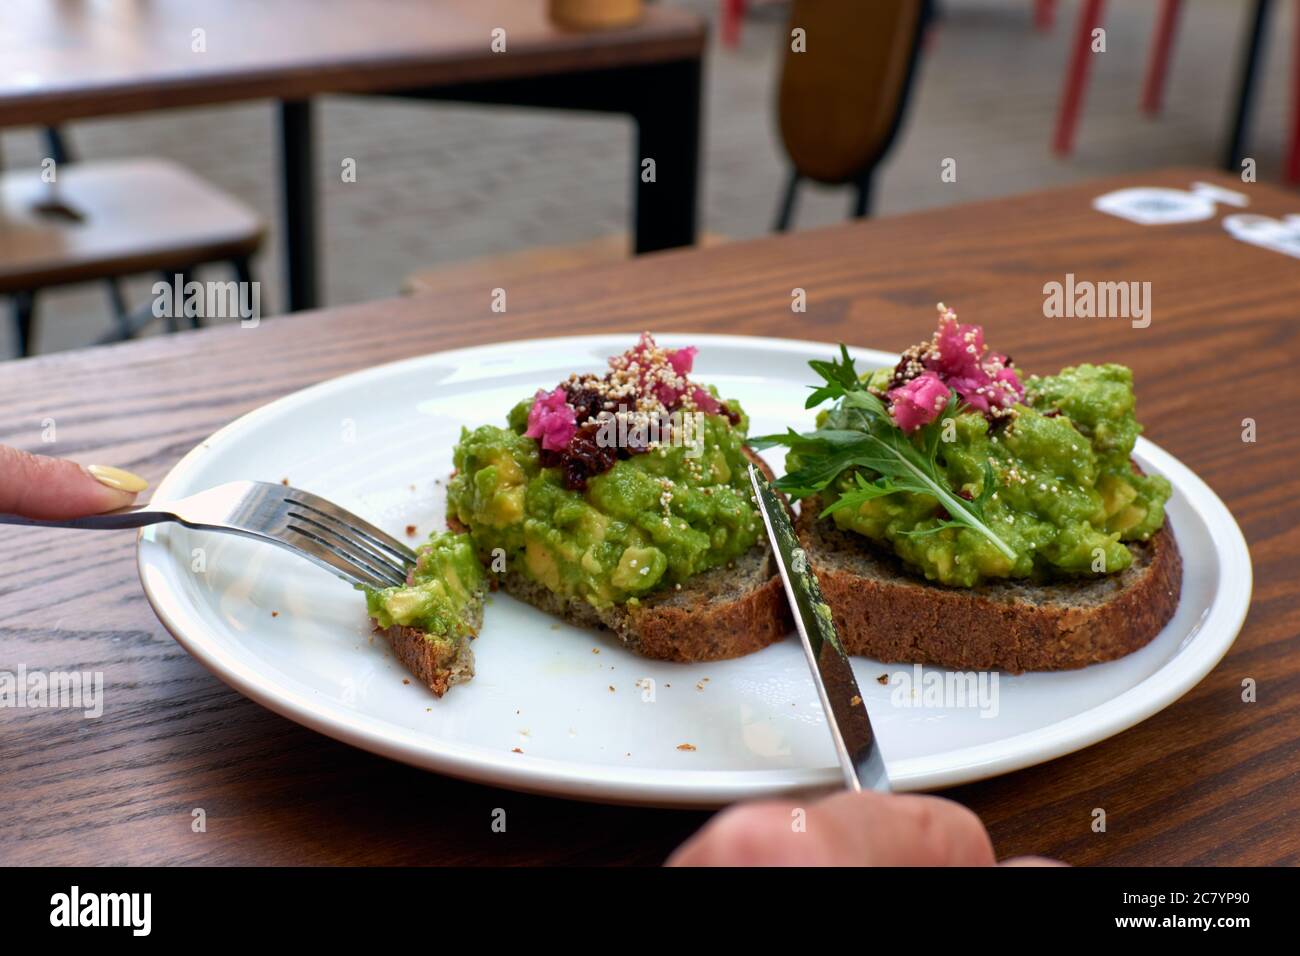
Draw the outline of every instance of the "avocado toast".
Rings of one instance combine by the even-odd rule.
[[[488,425],[464,432],[454,451],[455,470],[448,488],[448,526],[468,536],[494,587],[575,624],[610,630],[631,649],[649,657],[680,662],[730,658],[758,650],[788,634],[789,614],[757,512],[749,496],[745,467],[757,457],[746,446],[747,419],[741,408],[689,379],[696,350],[660,348],[648,333],[601,374],[571,375],[552,390],[540,390],[514,407],[504,427]]]
[[[417,551],[417,561],[404,586],[366,590],[367,610],[375,627],[387,638],[399,660],[439,698],[453,685],[470,680],[474,673],[474,658],[470,643],[481,627],[486,579],[467,535],[436,531]]]
[[[788,445],[787,472],[777,485],[802,504],[797,528],[848,651],[878,659],[1010,671],[1069,669],[1122,656],[1147,643],[1174,614],[1181,585],[1181,558],[1163,508],[1171,490],[1164,477],[1143,474],[1129,458],[1138,433],[1130,371],[1121,365],[1080,366],[1023,381],[1009,359],[985,347],[981,328],[957,324],[956,314],[940,305],[940,325],[932,338],[905,351],[896,366],[860,375],[844,348],[836,361],[811,363],[823,380],[807,405],[832,404],[819,414],[817,431],[756,438],[755,445]]]

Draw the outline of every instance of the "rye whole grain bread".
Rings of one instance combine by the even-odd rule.
[[[483,589],[474,588],[459,620],[464,633],[460,635],[433,635],[419,628],[394,624],[384,629],[372,618],[373,629],[383,635],[390,645],[397,659],[438,697],[442,697],[451,686],[469,681],[474,675],[474,654],[470,645],[482,626],[484,610]]]
[[[741,656],[764,648],[787,635],[793,626],[782,585],[765,535],[756,546],[733,563],[700,573],[677,588],[664,589],[641,599],[638,606],[616,605],[598,609],[582,598],[558,595],[512,566],[504,574],[490,575],[495,585],[512,596],[579,626],[611,631],[629,648],[649,658],[680,662],[711,661]],[[745,448],[745,455],[771,479],[771,471],[758,455]],[[447,523],[453,532],[467,530],[450,516]]]
[[[1128,544],[1135,560],[1127,570],[1100,578],[1045,584],[1016,581],[989,582],[973,588],[954,588],[930,583],[906,570],[899,560],[856,533],[839,530],[832,522],[814,520],[823,507],[816,497],[803,500],[795,527],[811,568],[816,574],[846,652],[882,661],[930,664],[965,670],[1004,670],[1012,673],[1074,669],[1124,656],[1147,644],[1172,616],[1179,600],[1183,565],[1169,520],[1150,541]]]
[[[418,629],[395,624],[387,629],[376,628],[388,641],[399,661],[438,697],[442,697],[451,686],[469,681],[474,676],[474,657],[470,642],[472,638],[466,637],[454,642],[440,640]],[[479,605],[473,627],[475,635],[481,625],[483,607]]]

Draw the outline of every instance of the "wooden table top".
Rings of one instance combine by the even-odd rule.
[[[565,31],[548,21],[545,0],[164,0],[101,0],[92,4],[23,0],[5,0],[0,42],[0,127],[29,124],[49,125],[84,117],[261,98],[298,99],[322,93],[374,92],[661,62],[700,56],[707,30],[699,16],[667,5],[649,5],[637,26],[605,31]],[[492,32],[497,26],[507,31],[505,52],[491,50]],[[196,52],[194,30],[203,30],[203,52]]]
[[[1300,292],[1300,261],[1229,237],[1216,217],[1184,225],[1142,226],[1092,210],[1091,198],[1122,185],[1185,186],[1206,179],[1247,193],[1254,214],[1300,212],[1300,198],[1264,185],[1243,185],[1214,173],[1177,169],[1017,198],[634,260],[510,287],[508,314],[490,313],[491,290],[478,286],[264,321],[256,331],[227,327],[0,365],[0,443],[131,468],[156,482],[191,447],[236,416],[292,390],[352,370],[420,353],[514,337],[647,328],[775,335],[900,349],[929,333],[941,298],[1032,371],[1084,360],[1119,360],[1133,366],[1145,433],[1199,473],[1227,503],[1244,530],[1254,562],[1255,596],[1245,628],[1224,661],[1187,696],[1145,722],[1096,746],[1037,767],[948,791],[985,819],[1000,855],[1041,853],[1077,864],[1300,863],[1300,597],[1295,465],[1300,458],[1300,325],[1292,296]],[[238,696],[183,652],[152,615],[136,577],[132,536],[0,528],[0,669],[103,670],[107,709],[97,721],[68,710],[0,710],[0,863],[426,863],[657,862],[705,819],[704,813],[595,806],[510,793],[410,769],[319,736]],[[1069,273],[1084,281],[1151,281],[1154,321],[1142,330],[1121,319],[1045,319],[1043,285]],[[491,833],[489,816],[499,806],[510,814],[509,836]],[[807,290],[808,312],[792,318],[789,302],[795,286]],[[191,810],[207,812],[207,833],[191,833]],[[1107,833],[1092,833],[1093,809],[1107,810]],[[1258,442],[1241,442],[1242,420],[1257,422]],[[1241,702],[1245,678],[1257,682],[1258,703]],[[58,427],[56,444],[40,440],[50,419]]]

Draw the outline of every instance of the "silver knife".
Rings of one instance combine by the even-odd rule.
[[[748,471],[795,621],[820,699],[847,787],[855,791],[866,789],[886,792],[892,789],[864,702],[850,664],[836,633],[830,610],[796,537],[783,503],[762,473],[751,464]]]

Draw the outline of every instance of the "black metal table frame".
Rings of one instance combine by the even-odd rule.
[[[637,126],[632,161],[634,251],[639,254],[694,243],[696,235],[701,137],[702,58],[692,57],[679,60],[509,79],[376,92],[364,95],[629,114]],[[287,278],[287,312],[314,308],[318,302],[317,197],[315,185],[313,100],[282,101],[279,105],[283,218],[285,229]],[[654,159],[655,181],[643,182],[642,160]]]

